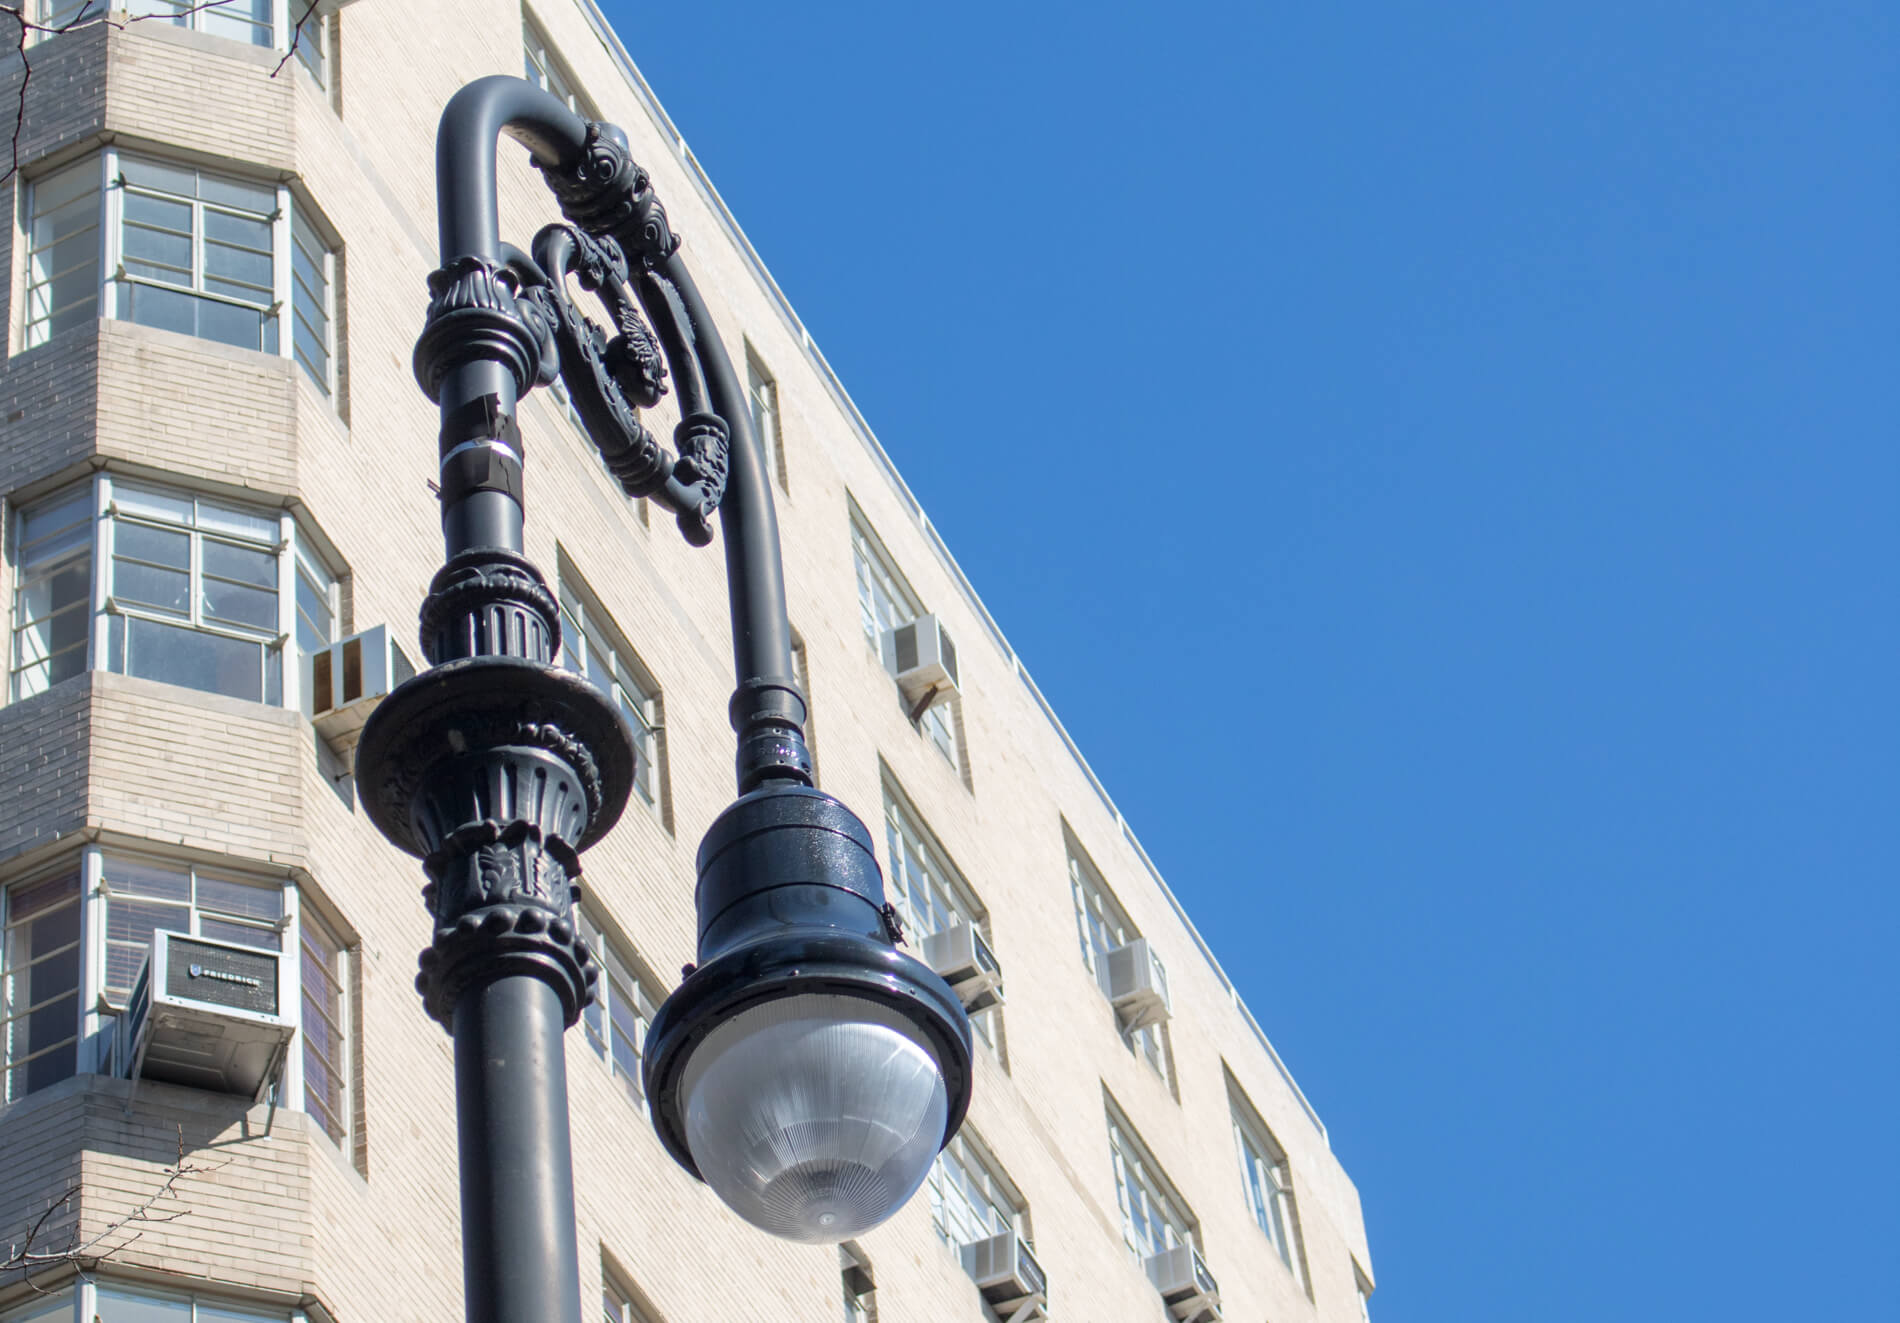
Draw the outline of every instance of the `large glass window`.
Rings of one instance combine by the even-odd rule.
[[[16,583],[13,605],[12,693],[15,698],[31,696],[86,670],[90,630],[94,525],[92,485],[83,483],[21,513],[16,534]]]
[[[1139,1261],[1176,1246],[1195,1243],[1195,1222],[1145,1150],[1120,1117],[1111,1113],[1109,1120],[1111,1151],[1125,1243]]]
[[[635,1292],[621,1284],[609,1273],[603,1269],[602,1294],[602,1323],[651,1323],[651,1317],[636,1301]]]
[[[35,0],[36,21],[45,27],[59,30],[104,19],[108,9],[121,11],[139,22],[186,28],[256,46],[283,49],[289,44],[278,35],[292,30],[308,5],[308,0],[115,0]]]
[[[354,1073],[351,1058],[353,1005],[348,965],[351,951],[330,926],[306,907],[300,915],[300,962],[303,1087],[305,1110],[319,1121],[332,1139],[342,1143],[351,1132],[353,1100],[350,1087]]]
[[[1028,1240],[1025,1209],[1020,1195],[995,1162],[970,1133],[967,1124],[938,1155],[926,1180],[933,1229],[944,1242],[956,1248],[1013,1231]]]
[[[1073,840],[1068,842],[1068,865],[1083,960],[1106,998],[1109,994],[1108,953],[1140,936],[1100,876]],[[1166,1080],[1168,1076],[1168,1060],[1163,1025],[1146,1025],[1124,1035],[1130,1046]]]
[[[663,788],[664,778],[660,691],[597,606],[564,576],[560,592],[563,634],[562,659],[567,668],[584,675],[616,702],[628,719],[635,738],[635,788],[641,798],[664,820]]]
[[[292,1316],[282,1311],[260,1310],[202,1296],[152,1292],[102,1283],[96,1286],[96,1323],[286,1323]]]
[[[295,359],[324,394],[334,391],[334,255],[288,186],[211,172],[111,149],[33,182],[28,203],[28,267],[23,332],[26,349],[101,315]]]
[[[1268,1238],[1282,1261],[1305,1288],[1305,1281],[1298,1243],[1298,1223],[1286,1156],[1265,1125],[1229,1079],[1230,1109],[1244,1195],[1252,1218]]]
[[[338,584],[288,514],[100,475],[27,508],[16,522],[12,697],[29,697],[92,666],[273,705],[288,702],[282,643],[291,638],[306,656],[336,640]],[[92,581],[95,559],[104,569],[102,602],[94,610]]]
[[[886,668],[895,667],[894,657],[884,654],[882,639],[890,631],[925,614],[918,599],[891,562],[873,533],[854,515],[851,528],[861,624],[868,640],[885,658]],[[923,713],[919,723],[932,742],[954,766],[958,763],[954,710],[957,699],[933,705]]]
[[[583,911],[580,922],[584,938],[604,968],[595,1001],[583,1012],[583,1026],[590,1045],[621,1083],[634,1103],[643,1105],[642,1058],[645,1036],[661,998],[636,971],[636,962]]]
[[[71,1076],[76,1071],[80,1012],[81,938],[80,871],[74,866],[47,878],[15,884],[0,893],[0,919],[4,919],[4,947],[0,949],[0,1043],[4,1048],[4,1083],[0,1101],[9,1102]]]
[[[105,897],[105,951],[103,991],[110,1003],[122,1009],[150,949],[154,932],[161,929],[272,951],[283,950],[284,891],[281,883],[248,880],[196,868],[107,854],[103,860],[102,887]]]
[[[318,914],[293,883],[232,868],[103,850],[93,845],[62,868],[0,887],[0,1035],[5,1101],[12,1101],[83,1070],[103,1069],[112,1058],[114,1029],[159,930],[268,951],[295,953],[300,996],[282,1009],[299,1027],[302,1048],[287,1063],[279,1097],[290,1107],[295,1098],[332,1138],[345,1147],[360,1138],[356,1094],[358,1013],[352,995],[354,950],[333,924]]]
[[[101,175],[98,159],[89,159],[34,181],[27,210],[24,344],[30,348],[67,329],[89,322],[99,316],[100,277]]]

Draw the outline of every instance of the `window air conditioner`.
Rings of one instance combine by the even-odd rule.
[[[261,1100],[268,1084],[277,1077],[295,1029],[293,1009],[284,1003],[298,994],[295,980],[284,983],[285,957],[279,953],[158,930],[115,1033],[118,1071],[124,1078],[147,1078]]]
[[[921,954],[924,961],[956,991],[967,1011],[974,1015],[1003,1002],[1002,977],[1000,965],[975,923],[963,922],[924,937],[921,943]]]
[[[303,659],[303,701],[305,713],[335,753],[342,757],[353,749],[370,712],[390,690],[415,674],[415,669],[382,625],[339,641]]]
[[[1038,1312],[1024,1312],[1028,1305],[1047,1306],[1047,1284],[1045,1274],[1029,1248],[1014,1231],[961,1246],[960,1253],[963,1266],[976,1283],[984,1300],[1001,1319],[1042,1317]]]
[[[960,686],[956,648],[936,616],[925,614],[885,632],[882,642],[885,664],[895,676],[905,700],[914,705],[913,719],[920,717],[924,711],[958,692]]]
[[[1106,957],[1108,998],[1116,1010],[1124,1029],[1131,1030],[1162,1023],[1170,1018],[1170,1002],[1165,969],[1146,938],[1138,938],[1109,952]]]
[[[1218,1286],[1197,1249],[1192,1244],[1183,1244],[1148,1257],[1145,1262],[1147,1273],[1175,1319],[1183,1323],[1209,1323],[1222,1318]]]

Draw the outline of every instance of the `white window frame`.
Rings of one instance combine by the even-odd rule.
[[[274,1310],[202,1292],[157,1289],[142,1284],[134,1285],[82,1273],[73,1283],[44,1295],[32,1296],[0,1315],[0,1323],[118,1323],[104,1298],[117,1292],[146,1301],[160,1301],[185,1307],[176,1316],[175,1323],[201,1323],[200,1308],[223,1310],[226,1319],[236,1312],[247,1312],[259,1323],[310,1323],[310,1315],[301,1309]]]
[[[33,189],[37,179],[59,176],[91,159],[97,164],[99,282],[96,309],[99,318],[127,320],[126,290],[134,284],[177,290],[197,299],[256,309],[274,320],[276,343],[274,355],[300,365],[304,377],[334,405],[337,385],[337,311],[336,250],[327,228],[285,183],[262,180],[239,171],[210,170],[143,152],[127,153],[108,145],[89,158],[48,171],[27,182],[28,247],[32,248]],[[124,199],[123,164],[127,160],[192,171],[205,177],[274,191],[275,209],[270,216],[272,240],[272,302],[268,305],[249,303],[199,288],[202,282],[205,210],[220,210],[218,203],[153,190],[159,195],[192,205],[194,220],[192,243],[192,289],[153,281],[124,272]],[[302,216],[304,228],[324,245],[326,372],[320,376],[295,354],[296,302],[293,285],[292,213]],[[22,352],[50,342],[50,326],[43,334],[38,328],[51,318],[34,318],[31,297],[21,300],[22,312],[16,324]]]
[[[952,1250],[998,1235],[1012,1232],[1033,1247],[1026,1201],[989,1150],[966,1123],[935,1158],[925,1182],[933,1232]]]
[[[638,1106],[646,1105],[643,1077],[646,1034],[664,996],[636,956],[585,908],[579,911],[582,936],[602,966],[603,975],[597,987],[596,999],[582,1012],[584,1037],[611,1075],[620,1079],[631,1100]],[[620,1020],[624,1008],[630,1008],[634,1027],[630,1048],[634,1059],[630,1067],[621,1061],[616,1046],[624,1036]]]
[[[1141,936],[1087,854],[1065,829],[1065,841],[1072,895],[1083,962],[1105,998],[1109,995],[1107,953]],[[1172,1083],[1165,1025],[1150,1025],[1122,1033],[1125,1043],[1167,1082]]]
[[[1184,1244],[1198,1246],[1198,1222],[1154,1158],[1123,1117],[1111,1105],[1107,1118],[1111,1157],[1124,1242],[1138,1265],[1156,1253]],[[1137,1228],[1137,1222],[1150,1233],[1145,1238]]]
[[[1282,1147],[1230,1076],[1228,1089],[1232,1127],[1239,1162],[1243,1197],[1250,1215],[1303,1291],[1311,1292],[1305,1269],[1302,1240],[1288,1159]]]
[[[23,549],[18,542],[27,520],[38,511],[53,508],[89,483],[94,525],[90,539],[90,623],[85,669],[112,669],[113,621],[134,618],[255,644],[262,648],[260,685],[269,703],[270,667],[277,668],[281,699],[272,705],[301,710],[301,679],[298,596],[300,576],[323,594],[328,604],[332,643],[340,631],[340,576],[333,571],[290,512],[204,494],[187,486],[127,478],[103,471],[16,508],[11,521],[9,556],[17,571]],[[120,525],[139,524],[190,536],[190,612],[185,618],[119,600],[113,594],[114,551]],[[202,546],[207,540],[271,552],[275,556],[277,620],[269,630],[205,619],[202,600]],[[190,527],[120,510],[120,497],[141,493],[244,516],[276,522],[276,541],[251,540],[205,527],[196,517]],[[23,682],[21,676],[38,661],[21,662],[24,626],[22,601],[16,591],[9,623],[9,699],[15,702],[44,690],[45,684]],[[56,568],[81,554],[74,548],[49,564]]]
[[[634,792],[670,832],[671,826],[667,776],[663,689],[626,643],[623,635],[586,585],[564,565],[558,580],[563,632],[561,664],[593,682],[619,706],[633,730],[636,747]]]
[[[844,1323],[877,1323],[876,1282],[872,1264],[855,1242],[846,1242],[839,1245],[841,1289]]]
[[[285,961],[284,1014],[301,1028],[304,1012],[304,934],[306,895],[293,878],[238,861],[88,845],[48,866],[0,882],[0,933],[10,929],[9,909],[15,890],[55,879],[76,869],[79,876],[80,926],[75,1035],[77,1041],[73,1074],[100,1073],[110,1068],[117,1021],[124,1008],[123,997],[107,988],[113,894],[108,876],[119,862],[187,874],[192,885],[188,922],[191,934],[223,941],[234,940],[224,933],[204,933],[204,918],[271,931],[279,941],[276,949],[292,957]],[[352,992],[358,946],[345,931],[313,908],[311,919],[342,944],[344,1067],[342,1117],[312,1116],[313,1122],[354,1159],[360,1127],[356,1098],[357,1045],[363,1030]],[[281,896],[281,917],[269,920],[204,907],[197,902],[197,883],[200,878],[272,891]],[[288,1053],[276,1095],[283,1106],[308,1112],[303,1050]],[[0,1107],[17,1099],[8,1095],[13,1063],[0,1038]],[[12,978],[13,971],[0,964],[0,986]]]
[[[926,614],[919,598],[893,562],[887,550],[853,503],[850,522],[860,622],[870,646],[888,672],[894,663],[886,657],[882,641],[885,633]],[[915,724],[954,768],[961,768],[961,751],[958,744],[956,711],[960,698],[932,704]]]

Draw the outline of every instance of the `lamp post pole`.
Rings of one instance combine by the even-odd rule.
[[[737,800],[713,825],[700,852],[698,964],[657,1015],[646,1045],[645,1081],[656,1128],[670,1153],[748,1219],[782,1236],[841,1240],[895,1212],[960,1123],[970,1094],[970,1028],[943,980],[904,953],[864,826],[844,805],[812,788],[769,481],[735,373],[648,181],[616,128],[583,120],[556,98],[521,79],[497,76],[469,83],[445,107],[436,143],[441,268],[431,275],[428,319],[414,351],[417,381],[440,408],[440,499],[445,558],[421,610],[421,647],[431,666],[393,691],[371,716],[357,748],[357,772],[367,814],[390,841],[422,859],[434,932],[416,980],[426,1008],[454,1037],[467,1316],[471,1323],[581,1323],[563,1035],[593,997],[600,971],[574,920],[580,853],[615,824],[633,785],[635,749],[623,715],[595,686],[559,666],[559,603],[525,553],[520,397],[561,377],[604,461],[629,496],[664,503],[691,544],[710,543],[715,512],[726,555],[736,684],[729,712],[737,737]],[[569,222],[543,228],[528,254],[499,238],[495,151],[504,132],[524,144]],[[828,1100],[820,1116],[742,1074],[763,1041],[792,1073],[845,1059],[847,1072],[799,1093]],[[899,1110],[868,1129],[850,1089],[873,1057]],[[638,421],[671,388],[681,416],[670,452]],[[788,1141],[747,1153],[732,1120],[748,1107]],[[569,279],[599,299],[614,325],[602,332],[571,302]],[[865,1134],[897,1136],[870,1157]],[[835,1046],[848,1039],[866,1052],[854,1063]]]

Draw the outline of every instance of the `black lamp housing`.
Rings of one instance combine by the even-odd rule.
[[[941,1145],[953,1137],[967,1113],[972,1088],[972,1039],[968,1016],[956,994],[933,970],[896,946],[902,937],[893,911],[887,905],[869,831],[842,802],[814,788],[778,780],[737,799],[712,825],[698,849],[698,963],[658,1010],[647,1032],[643,1082],[655,1128],[669,1153],[690,1173],[701,1175],[686,1143],[680,1083],[694,1049],[720,1025],[742,1011],[772,999],[820,993],[857,997],[897,1012],[922,1031],[943,1071],[949,1111]]]

